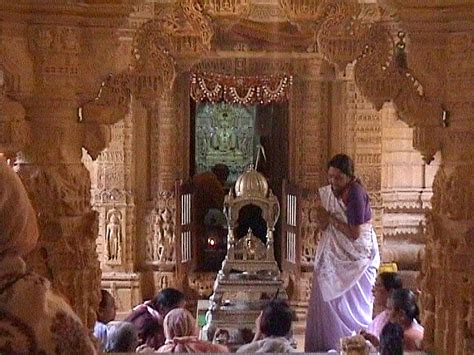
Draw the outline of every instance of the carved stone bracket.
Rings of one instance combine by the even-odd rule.
[[[406,66],[404,37],[400,37],[400,41],[395,46],[389,30],[384,23],[368,23],[359,18],[360,7],[355,5],[352,0],[334,0],[325,3],[327,16],[320,27],[317,35],[319,51],[330,61],[338,65],[339,69],[344,69],[347,64],[357,59],[354,70],[356,83],[363,94],[380,109],[385,101],[393,101],[401,119],[411,127],[415,127],[431,129],[443,126],[443,111],[440,104],[425,96],[422,85]],[[432,161],[435,152],[439,149],[439,144],[430,142],[428,147],[422,138],[415,141],[427,162]],[[419,134],[417,138],[421,138],[423,134]]]

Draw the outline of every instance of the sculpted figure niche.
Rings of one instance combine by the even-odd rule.
[[[107,257],[108,261],[113,262],[120,262],[121,260],[122,229],[121,222],[120,214],[117,210],[113,210],[109,213],[108,222],[106,228],[106,239]]]

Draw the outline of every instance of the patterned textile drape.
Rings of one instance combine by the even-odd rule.
[[[240,104],[244,105],[255,104],[268,104],[274,102],[282,102],[288,100],[292,83],[292,75],[266,76],[242,76],[224,75],[201,72],[193,74],[191,80],[191,97],[197,102],[207,101],[213,103],[222,101],[231,104]]]

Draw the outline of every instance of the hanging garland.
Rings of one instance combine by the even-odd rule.
[[[246,105],[258,103],[261,104],[268,104],[274,102],[282,102],[288,100],[292,81],[292,75],[268,76],[264,77],[258,76],[232,76],[200,72],[192,74],[191,83],[191,97],[198,102],[207,101],[211,103],[216,103],[222,101],[231,104],[237,104]]]

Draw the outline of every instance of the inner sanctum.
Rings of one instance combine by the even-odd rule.
[[[279,205],[279,217],[271,227],[274,256],[289,303],[295,311],[297,328],[304,328],[317,246],[322,232],[317,222],[318,188],[328,184],[328,161],[337,153],[347,153],[355,162],[355,172],[370,196],[373,223],[383,263],[395,263],[406,287],[419,291],[426,348],[444,353],[468,354],[474,343],[473,220],[473,45],[474,39],[473,8],[471,1],[394,1],[390,0],[296,1],[245,0],[217,1],[85,1],[45,1],[43,6],[31,1],[0,5],[0,85],[0,151],[20,175],[37,210],[41,233],[37,249],[26,259],[30,268],[50,279],[55,288],[68,298],[77,314],[90,328],[94,322],[99,288],[108,289],[115,299],[121,315],[168,286],[181,290],[194,308],[212,295],[215,280],[229,249],[229,228],[225,202],[233,199],[239,181],[250,191],[256,180],[239,180],[250,168],[261,174]],[[257,199],[240,208],[232,227],[236,243],[250,236],[249,243],[268,243],[268,211]],[[229,169],[221,185],[211,173],[216,166]]]

